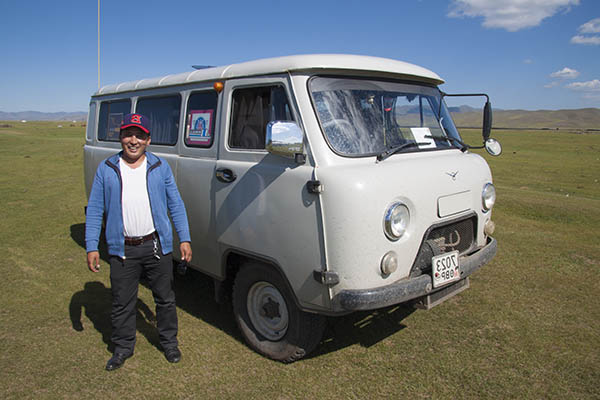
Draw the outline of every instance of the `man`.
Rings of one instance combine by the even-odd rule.
[[[98,244],[103,218],[106,217],[105,235],[110,257],[110,274],[112,298],[112,341],[115,347],[113,355],[106,365],[106,370],[111,371],[121,367],[127,358],[133,356],[136,337],[136,312],[137,294],[140,277],[144,275],[148,280],[156,305],[156,314],[159,337],[166,359],[172,363],[180,362],[181,356],[177,339],[178,326],[174,292],[172,287],[173,273],[171,258],[173,236],[168,214],[169,212],[179,237],[182,260],[191,261],[192,255],[188,222],[184,204],[179,193],[171,170],[167,162],[145,149],[151,143],[149,119],[139,114],[129,114],[124,117],[120,130],[120,140],[122,151],[104,160],[97,169],[89,199],[86,215],[86,244],[88,268],[93,272],[99,272],[99,259]]]

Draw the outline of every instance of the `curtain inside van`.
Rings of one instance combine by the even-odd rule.
[[[234,91],[233,96],[233,110],[231,134],[229,144],[231,148],[264,149],[265,147],[266,127],[268,122],[276,120],[289,121],[293,120],[287,97],[285,90],[282,86],[271,86],[269,87],[260,87],[240,89]]]
[[[230,141],[230,146],[234,148],[261,149],[265,149],[265,133],[268,116],[270,93],[270,88],[251,88],[249,89],[242,89],[234,91],[233,100],[233,110],[232,127]]]
[[[151,139],[153,145],[159,144],[164,145],[172,145],[176,144],[178,135],[181,98],[179,94],[174,96],[162,97],[142,98],[137,101],[136,112],[145,116],[151,120]]]

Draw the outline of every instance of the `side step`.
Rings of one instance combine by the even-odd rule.
[[[415,308],[429,310],[434,307],[440,304],[450,298],[456,295],[469,288],[470,284],[469,277],[468,277],[437,291],[432,293],[428,295],[415,299],[413,305]]]

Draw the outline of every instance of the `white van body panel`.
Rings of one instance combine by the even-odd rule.
[[[324,264],[324,250],[322,244],[319,198],[306,192],[306,182],[313,180],[314,168],[310,163],[300,165],[291,160],[273,155],[264,150],[251,150],[231,149],[227,142],[227,135],[220,135],[219,156],[216,168],[234,170],[238,178],[232,183],[223,183],[216,180],[213,188],[217,241],[221,255],[233,249],[271,261],[282,269],[300,304],[304,308],[325,309],[329,307],[328,288],[313,280],[312,271],[322,269]],[[231,99],[231,93],[237,88],[276,85],[288,85],[287,76],[274,76],[266,78],[244,78],[227,81],[223,92],[224,98]],[[223,118],[221,122],[221,132],[229,132],[230,118]]]
[[[216,166],[216,158],[186,157],[180,157],[177,166],[177,185],[186,207],[192,240],[192,250],[194,255],[199,255],[192,260],[199,269],[214,277],[221,277],[220,256],[216,244],[216,235],[214,201],[214,173]]]
[[[321,199],[326,233],[328,269],[338,273],[341,283],[332,287],[332,293],[347,289],[374,288],[408,277],[410,271],[426,231],[434,224],[458,217],[461,212],[446,218],[438,217],[438,199],[444,196],[466,192],[470,196],[462,198],[467,202],[460,207],[466,210],[462,215],[475,211],[481,219],[485,218],[481,209],[481,189],[491,178],[489,169],[478,155],[465,153],[455,149],[441,152],[430,152],[395,155],[380,163],[375,162],[374,157],[357,160],[342,160],[338,165],[318,168],[317,174],[324,187]],[[408,231],[397,241],[392,242],[384,235],[383,220],[386,208],[396,201],[404,203],[410,209],[410,223]],[[399,268],[387,277],[382,274],[380,264],[384,254],[393,249],[399,256]],[[478,245],[484,246],[483,224],[480,224],[477,239]],[[454,180],[446,173],[451,171],[459,171]]]

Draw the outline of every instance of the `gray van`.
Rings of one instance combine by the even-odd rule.
[[[443,99],[446,95],[438,87],[444,80],[427,69],[391,59],[346,55],[303,55],[253,61],[101,87],[91,98],[84,156],[85,179],[88,196],[96,168],[102,160],[120,150],[118,135],[122,116],[133,111],[145,115],[152,120],[152,143],[148,149],[169,161],[188,211],[194,257],[190,267],[213,277],[218,302],[231,295],[235,318],[243,336],[251,348],[273,359],[288,362],[302,358],[320,343],[326,317],[410,302],[427,310],[469,287],[469,275],[492,259],[496,252],[491,212],[496,196],[489,165],[463,142]],[[495,156],[502,148],[490,135],[491,111],[488,100],[484,109],[483,145]]]

